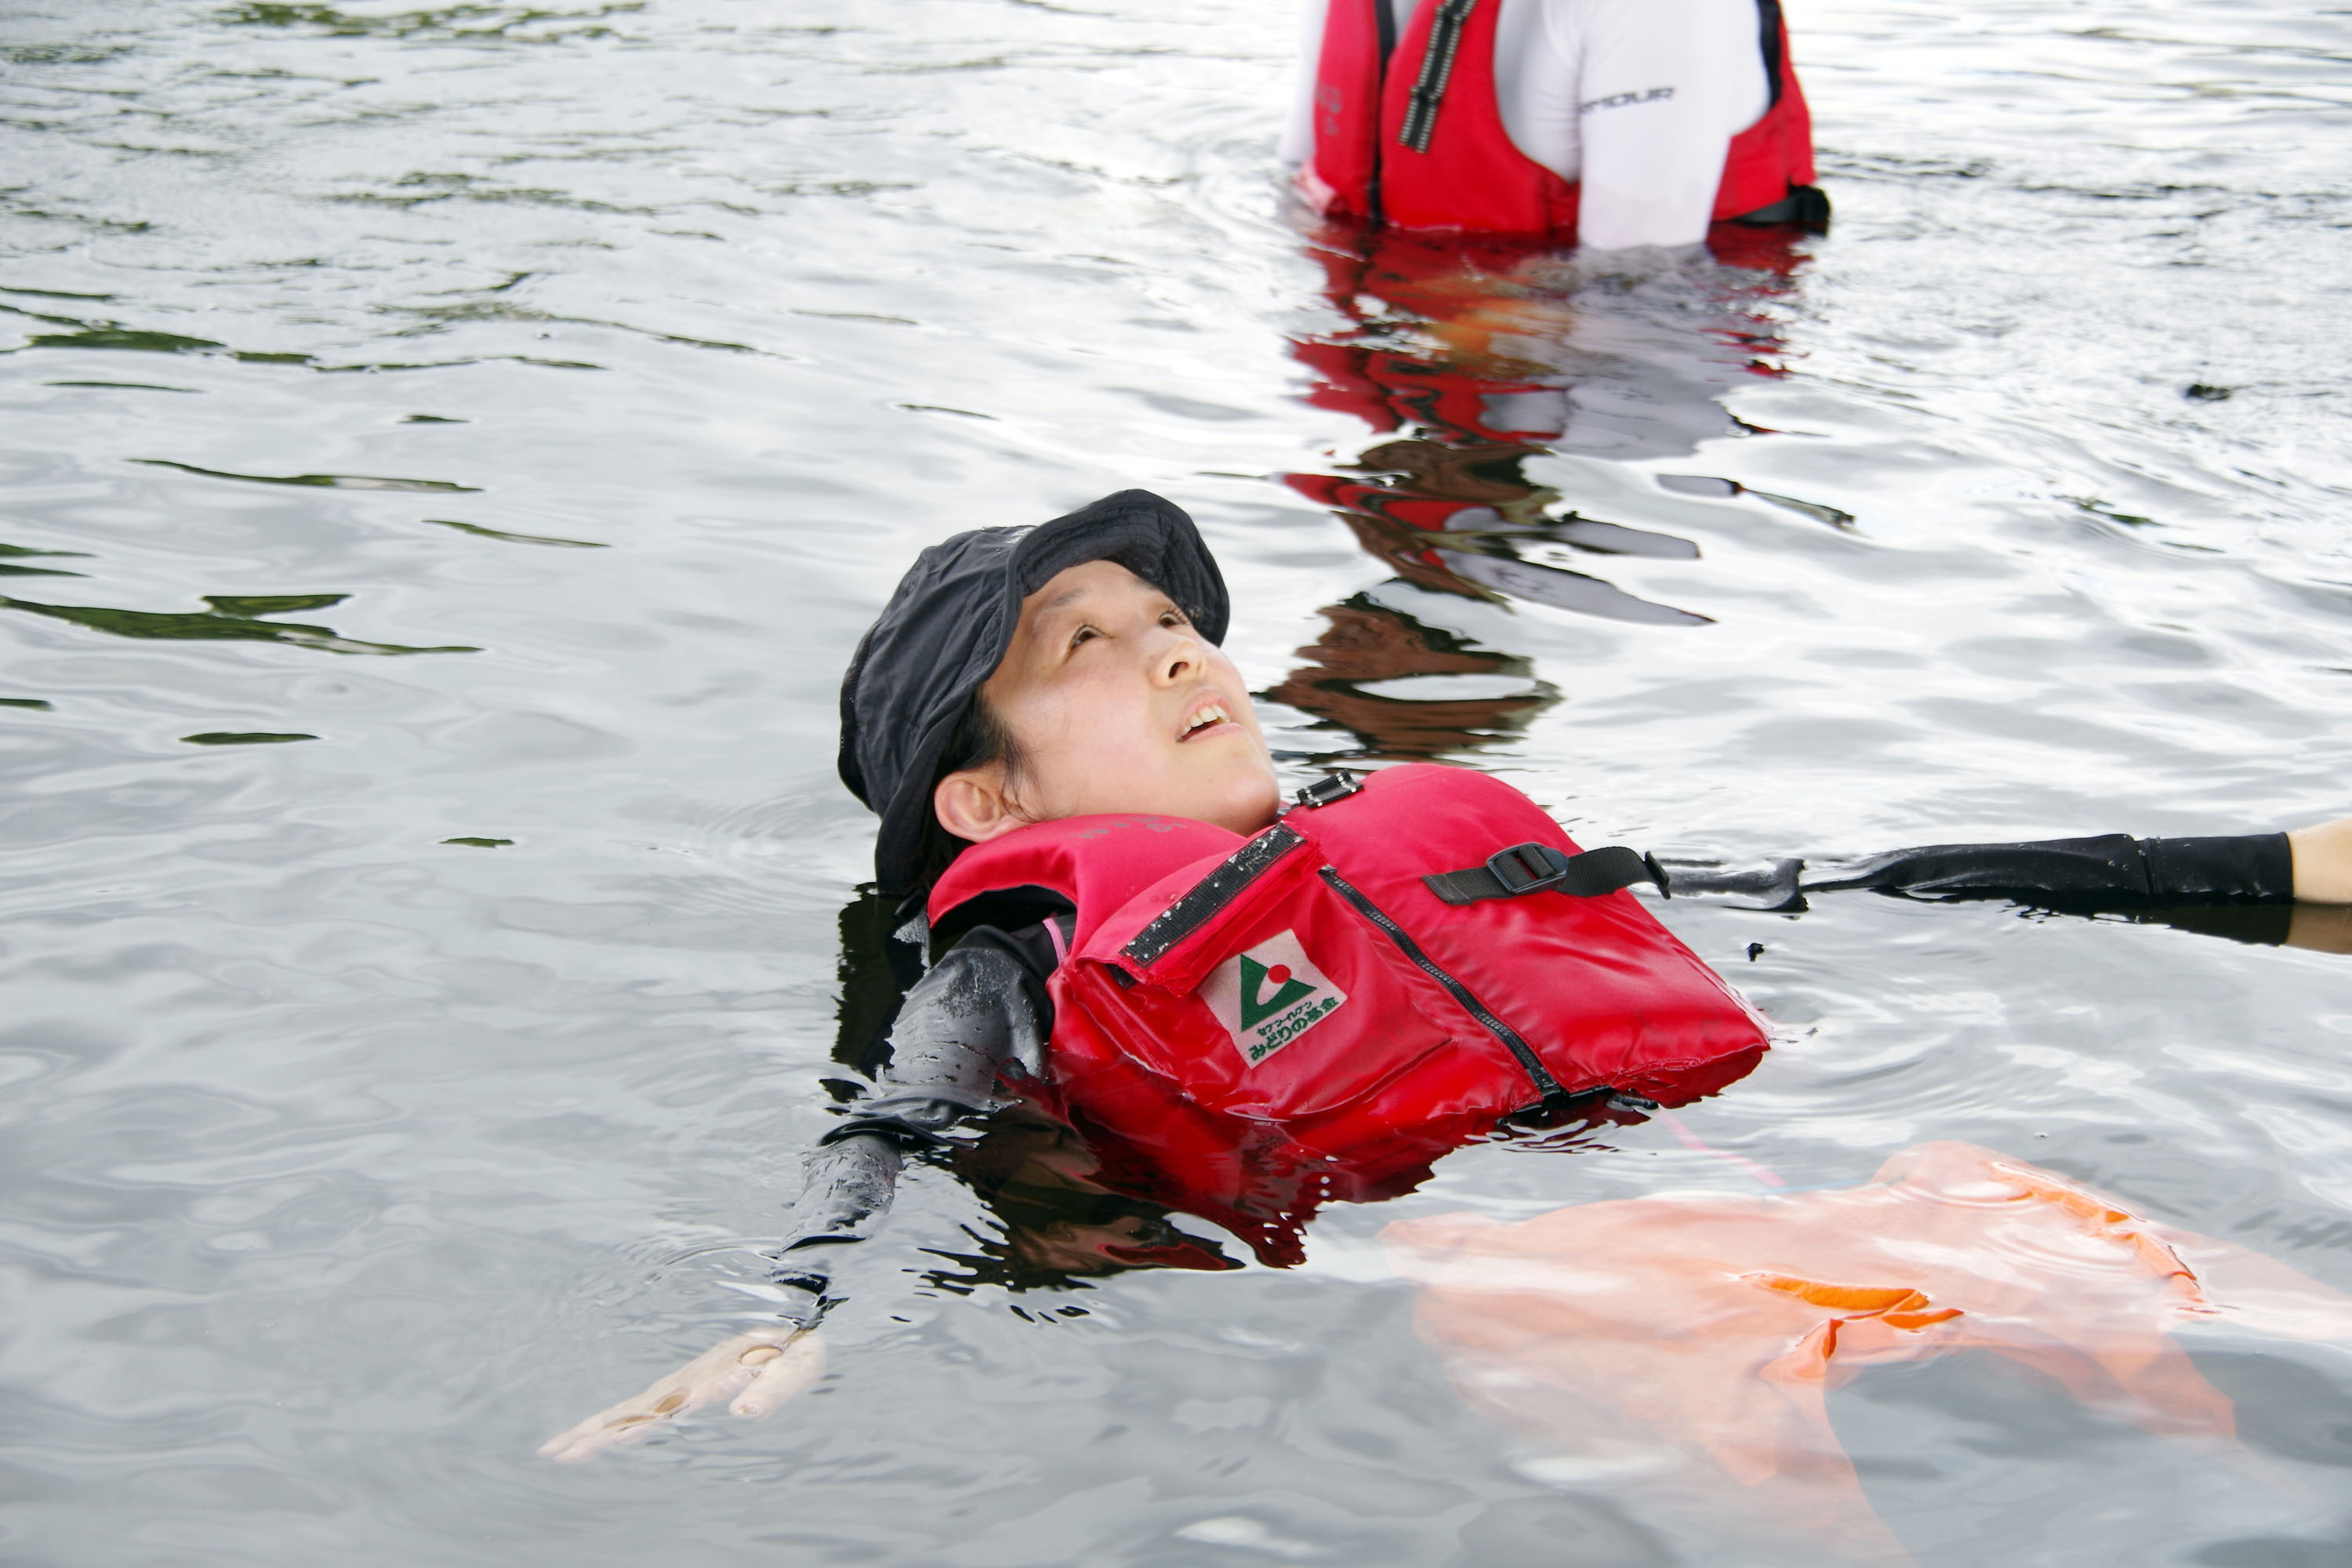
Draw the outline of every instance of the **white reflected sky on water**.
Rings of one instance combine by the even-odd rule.
[[[824,1106],[843,907],[863,873],[869,820],[833,779],[834,690],[849,647],[915,549],[955,527],[1035,520],[1127,483],[1162,489],[1202,519],[1236,590],[1235,654],[1260,688],[1310,688],[1309,647],[1345,625],[1417,626],[1454,700],[1535,692],[1470,750],[1594,839],[1764,856],[2072,831],[2244,832],[2345,811],[2352,607],[2344,406],[2347,21],[2233,6],[1805,5],[1792,17],[1839,221],[1784,290],[1601,267],[1559,283],[1569,323],[1535,354],[1567,381],[1568,433],[1524,469],[1585,517],[1697,542],[1696,560],[1527,544],[1520,554],[1713,623],[1653,626],[1414,587],[1277,474],[1334,473],[1381,437],[1308,391],[1292,341],[1344,328],[1275,192],[1294,23],[1285,8],[689,0],[442,8],[32,0],[0,22],[0,542],[8,598],[81,614],[0,613],[0,695],[51,706],[0,709],[0,1219],[12,1559],[49,1563],[509,1562],[1227,1563],[1274,1555],[1416,1565],[1572,1535],[1597,1563],[1666,1562],[1671,1523],[1518,1448],[1458,1402],[1368,1259],[1387,1217],[1471,1206],[1503,1215],[1735,1176],[1652,1126],[1581,1154],[1465,1151],[1399,1204],[1324,1215],[1306,1270],[1128,1274],[1071,1294],[929,1287],[987,1214],[943,1174],[913,1177],[890,1239],[853,1262],[832,1382],[765,1428],[709,1425],[584,1474],[536,1464],[532,1445],[695,1349],[737,1307],[695,1246],[768,1234]],[[1797,919],[1676,907],[1674,923],[1795,1037],[1690,1126],[1797,1183],[1854,1181],[1908,1142],[1958,1136],[2013,1152],[2349,1288],[2343,962],[2155,928],[1853,899]],[[2342,1528],[2347,1363],[2308,1349],[2213,1363],[2255,1446],[2305,1488],[2213,1502],[2179,1453],[1955,1374],[1858,1385],[1840,1420],[1891,1459],[1875,1495],[1926,1561],[2137,1562]],[[1287,700],[1267,711],[1300,763],[1358,741]],[[1705,474],[1853,517],[1846,531],[1765,499],[1670,492],[1662,474]],[[188,635],[208,596],[301,598]],[[275,746],[187,745],[193,734],[315,735]]]

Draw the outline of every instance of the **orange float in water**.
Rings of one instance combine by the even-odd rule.
[[[1804,1543],[1853,1561],[1895,1563],[1909,1560],[1869,1509],[1829,1420],[1825,1395],[1865,1367],[1983,1348],[2049,1374],[2084,1402],[2155,1432],[2226,1443],[2234,1431],[2231,1404],[2196,1370],[2172,1331],[2200,1321],[2305,1339],[2352,1338],[2352,1300],[2250,1250],[2147,1221],[2058,1174],[1964,1143],[1946,1141],[1899,1152],[1863,1188],[1762,1194],[1666,1194],[1567,1208],[1513,1225],[1466,1213],[1396,1223],[1382,1233],[1399,1271],[1424,1286],[1415,1321],[1423,1336],[1449,1356],[1463,1393],[1493,1415],[1601,1458],[1592,1473],[1647,1474],[1649,1489],[1678,1516]]]

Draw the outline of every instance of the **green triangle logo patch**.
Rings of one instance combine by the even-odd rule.
[[[1248,953],[1239,955],[1239,1019],[1244,1028],[1254,1029],[1270,1017],[1311,996],[1318,987],[1297,976],[1289,966],[1278,963],[1268,966]]]
[[[1294,932],[1286,930],[1217,965],[1202,982],[1199,994],[1234,1042],[1245,1066],[1254,1069],[1332,1015],[1347,1002],[1347,996],[1309,958]]]

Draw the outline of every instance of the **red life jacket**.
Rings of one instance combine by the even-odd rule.
[[[1721,979],[1622,889],[1585,898],[1547,889],[1450,905],[1423,878],[1480,867],[1499,851],[1531,842],[1573,856],[1577,847],[1538,806],[1507,783],[1470,770],[1415,763],[1381,770],[1348,797],[1292,811],[1251,839],[1195,820],[1101,815],[1036,824],[962,852],[929,896],[935,922],[971,899],[1024,887],[1050,889],[1076,907],[1071,951],[1048,984],[1056,1009],[1049,1052],[1056,1109],[1123,1141],[1144,1156],[1122,1184],[1210,1217],[1296,1215],[1303,1180],[1319,1196],[1367,1196],[1391,1176],[1535,1105],[1609,1089],[1672,1106],[1711,1093],[1751,1070],[1769,1044],[1763,1025]]]
[[[1391,48],[1384,51],[1381,34],[1387,0],[1328,0],[1314,106],[1314,151],[1300,173],[1300,184],[1318,209],[1328,215],[1376,217],[1399,227],[1520,234],[1575,231],[1580,188],[1524,154],[1510,139],[1501,116],[1493,69],[1498,0],[1425,0]],[[1780,202],[1814,180],[1810,114],[1790,60],[1785,22],[1777,0],[1761,0],[1771,105],[1758,121],[1731,139],[1711,216],[1717,220],[1738,217]],[[1423,66],[1435,30],[1438,59],[1452,53],[1450,71]],[[1415,94],[1423,77],[1434,77],[1440,98]]]

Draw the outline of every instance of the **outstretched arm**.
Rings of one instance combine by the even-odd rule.
[[[2136,911],[2248,941],[2279,942],[2335,952],[2352,951],[2352,920],[2342,906],[2352,905],[2352,817],[2285,833],[2220,837],[2134,839],[2126,835],[2020,843],[1927,846],[1815,866],[1792,858],[1745,868],[1711,862],[1660,860],[1670,895],[1729,894],[1759,908],[1801,909],[1806,894],[1864,889],[1927,899],[2005,898],[2063,910]],[[2272,906],[2252,932],[2240,917],[2197,913],[2197,907]]]
[[[2294,896],[2299,901],[2321,904],[2352,904],[2352,816],[2289,832],[2287,836],[2292,850],[2294,872]]]
[[[952,950],[911,990],[891,1033],[891,1066],[809,1157],[803,1194],[793,1205],[772,1279],[782,1296],[773,1321],[731,1338],[635,1394],[560,1434],[539,1450],[546,1458],[579,1463],[698,1409],[723,1402],[736,1416],[762,1418],[822,1376],[825,1353],[815,1326],[825,1310],[833,1258],[840,1246],[866,1239],[887,1216],[906,1151],[946,1142],[960,1124],[1001,1108],[992,1092],[1008,1062],[1039,1065],[1049,1008],[1036,976],[1010,946],[981,933]]]
[[[1894,851],[1851,862],[1811,868],[1801,883],[1806,892],[1869,889],[1926,897],[2009,896],[2114,907],[2179,901],[2287,902],[2294,896],[2292,854],[2286,834],[2221,837],[2134,839],[2126,834],[2007,844],[1937,845]]]
[[[2286,944],[2352,956],[2352,817],[2291,831],[2295,903]]]

